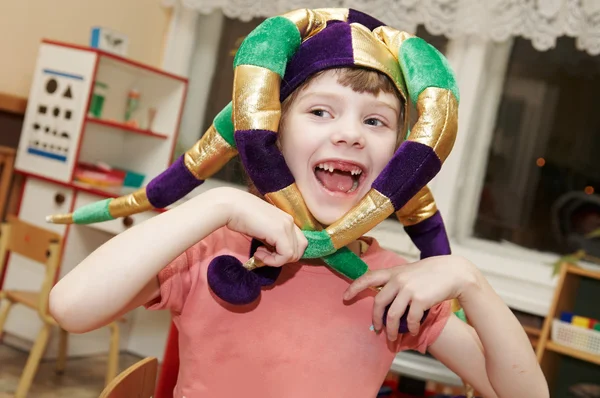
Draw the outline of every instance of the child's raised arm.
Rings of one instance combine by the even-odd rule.
[[[217,229],[223,226],[262,240],[276,248],[272,254],[263,250],[256,253],[268,265],[277,266],[298,260],[306,247],[306,240],[289,215],[247,192],[230,188],[216,188],[196,197],[183,204],[150,219],[114,237],[98,248],[57,283],[50,293],[50,312],[63,328],[74,333],[83,333],[105,325],[124,313],[141,305],[158,296],[159,288],[157,277],[158,272],[187,249]]]
[[[398,320],[410,303],[410,309],[407,319],[409,330],[415,334],[419,332],[419,322],[425,310],[445,300],[457,298],[464,309],[472,328],[452,314],[437,340],[428,348],[429,352],[478,390],[485,397],[549,397],[548,387],[531,345],[520,323],[474,265],[462,257],[449,255],[429,258],[415,263],[371,272],[356,280],[345,293],[344,299],[348,300],[369,286],[384,286],[375,299],[373,323],[376,330],[381,330],[385,307],[391,303],[388,313],[386,331],[390,340],[397,340]]]

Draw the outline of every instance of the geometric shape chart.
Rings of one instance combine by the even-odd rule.
[[[84,76],[52,69],[46,68],[42,70],[43,83],[40,91],[35,99],[38,111],[31,127],[28,131],[29,144],[27,150],[29,154],[63,162],[67,162],[71,141],[76,132],[71,130],[77,127],[73,122],[75,117],[73,109],[79,109],[76,105],[77,100],[81,100],[81,95],[78,95],[84,83]]]

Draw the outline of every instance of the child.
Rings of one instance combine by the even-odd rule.
[[[298,227],[302,223],[340,228],[340,221],[350,214],[374,217],[362,204],[385,173],[401,150],[406,150],[406,97],[399,74],[387,60],[403,56],[384,51],[378,41],[361,47],[381,23],[357,11],[319,10],[289,14],[304,41],[287,67],[281,85],[281,119],[273,116],[277,107],[260,90],[273,91],[275,76],[253,66],[236,75],[233,103],[237,149],[261,195],[275,206],[255,195],[230,188],[213,189],[120,234],[96,250],[57,284],[50,296],[51,311],[62,327],[74,333],[92,330],[141,305],[151,309],[170,309],[179,332],[181,366],[174,397],[324,397],[374,397],[398,351],[412,349],[433,354],[486,397],[548,397],[544,379],[523,328],[471,262],[452,255],[431,257],[410,265],[366,236],[348,240],[344,246],[369,265],[370,270],[353,283],[306,257],[314,239]],[[229,255],[243,262],[248,258],[252,237],[270,245],[257,248],[253,258],[282,271],[273,287],[263,288],[260,299],[239,306],[223,300],[210,283],[209,263],[216,256]],[[413,233],[422,248],[441,255],[446,253],[438,228]],[[344,51],[341,32],[352,31],[352,50],[365,57],[352,56],[352,65],[339,53]],[[450,313],[450,299],[459,299],[473,328]],[[272,40],[286,41],[285,25],[261,31]],[[287,167],[268,169],[270,180],[260,173],[265,170],[247,166],[282,160]],[[442,145],[436,149],[434,160],[424,155],[425,169],[447,156]],[[408,333],[398,335],[400,319],[408,307]],[[305,63],[317,48],[327,62]],[[301,195],[288,203],[282,193],[297,189]],[[427,213],[414,227],[435,219],[438,210]],[[284,202],[296,207],[287,213],[278,208]],[[381,28],[381,43],[394,40]],[[394,196],[394,211],[407,206]],[[353,232],[362,224],[357,217],[352,225]],[[248,109],[255,111],[252,118],[244,118]],[[270,142],[281,150],[268,152]],[[415,185],[408,198],[423,188]],[[380,286],[379,294],[366,288]],[[275,136],[265,126],[280,131]],[[265,62],[275,69],[282,65]],[[389,188],[380,184],[379,193]],[[443,249],[433,249],[432,241]],[[416,151],[410,158],[417,163]],[[251,35],[248,42],[259,39]]]

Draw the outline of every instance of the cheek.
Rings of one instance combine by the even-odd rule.
[[[301,170],[300,166],[306,163],[305,155],[303,151],[304,149],[302,144],[301,135],[292,130],[286,130],[280,141],[280,149],[290,170],[295,178],[299,177],[298,173]]]
[[[377,153],[374,154],[374,169],[377,175],[381,172],[391,159],[395,152],[396,148],[396,139],[394,136],[393,139],[386,138],[378,143],[377,149]]]

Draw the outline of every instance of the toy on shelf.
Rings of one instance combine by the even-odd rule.
[[[600,321],[595,319],[576,315],[571,312],[563,311],[560,316],[560,320],[563,322],[572,324],[572,325],[584,328],[600,331]]]
[[[552,341],[567,347],[573,348],[585,352],[593,354],[600,355],[600,321],[582,316],[575,315],[570,312],[562,312],[560,318],[553,320],[551,335]]]
[[[94,117],[98,118],[102,118],[102,112],[104,104],[108,89],[108,84],[97,81],[94,84],[94,88],[90,104],[89,110],[89,114]]]
[[[138,109],[140,100],[140,93],[138,89],[132,88],[128,93],[126,102],[124,120],[126,125],[132,126],[134,127],[138,127],[138,122],[132,118],[134,113]]]
[[[77,166],[74,176],[75,181],[81,182],[96,187],[123,187],[140,188],[145,177],[144,174],[138,173],[132,171],[112,167],[106,164],[99,162],[93,164],[84,162],[80,162]]]
[[[90,47],[102,50],[122,56],[126,56],[128,49],[128,37],[123,33],[104,27],[93,27],[91,31],[90,42]]]

